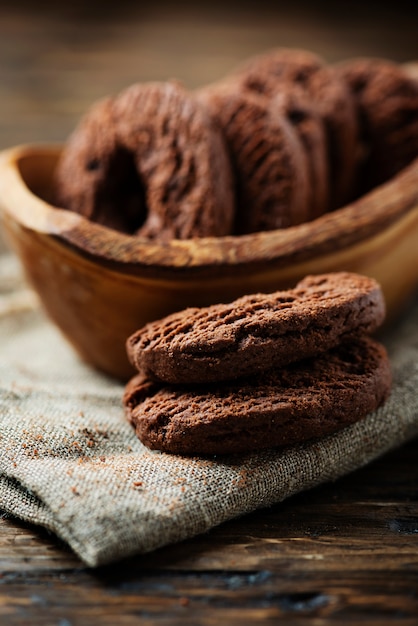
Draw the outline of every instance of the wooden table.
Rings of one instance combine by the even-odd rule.
[[[96,571],[85,568],[56,538],[41,530],[6,517],[0,518],[0,624],[73,626],[87,624],[113,625],[144,624],[243,624],[260,622],[325,625],[361,622],[369,626],[418,624],[418,442],[414,441],[348,477],[224,525],[203,536]],[[295,3],[283,10],[260,0],[256,11],[247,3],[168,4],[153,2],[150,6],[119,0],[113,3],[74,3],[56,10],[51,2],[1,4],[0,13],[0,147],[32,141],[63,141],[85,109],[96,99],[138,80],[180,78],[189,88],[214,80],[246,56],[276,45],[305,47],[324,55],[330,62],[354,55],[380,55],[403,61],[418,59],[417,14],[403,11],[402,2],[369,6],[349,2],[346,6],[323,3]]]
[[[282,617],[285,624],[339,625],[358,621],[369,626],[418,624],[418,440],[341,480],[292,498],[281,504],[225,524],[204,535],[119,564],[92,571],[86,568],[50,535],[9,519],[0,519],[0,624],[75,626],[80,624],[121,625],[175,624],[240,625],[262,622],[277,624]]]

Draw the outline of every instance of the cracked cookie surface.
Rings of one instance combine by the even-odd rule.
[[[299,138],[284,116],[265,99],[256,94],[242,92],[226,84],[221,84],[217,87],[204,89],[199,92],[197,99],[205,104],[223,132],[229,151],[236,183],[236,208],[235,233],[240,234],[284,228],[304,222],[309,219],[309,205],[312,188],[308,176],[308,161]]]
[[[371,278],[345,272],[305,277],[294,289],[267,294],[257,294],[244,296],[228,304],[220,304],[202,308],[189,308],[147,325],[128,338],[127,350],[130,361],[139,371],[154,379],[172,383],[194,383],[226,380],[250,375],[274,366],[278,367],[325,351],[341,342],[345,338],[363,333],[371,333],[382,323],[385,313],[384,299],[379,284]]]
[[[177,84],[168,82],[135,84],[114,97],[93,105],[69,140],[58,165],[56,176],[56,202],[96,222],[127,233],[160,240],[226,235],[232,232],[234,213],[234,201],[230,165],[222,136],[203,106]]]
[[[340,63],[336,67],[340,75],[349,87],[356,105],[360,122],[360,159],[357,165],[361,179],[359,193],[361,194],[390,179],[410,163],[418,156],[418,83],[399,65],[385,59],[357,58]]]
[[[391,376],[388,358],[384,347],[368,337],[359,337],[332,350],[321,356],[289,365],[286,369],[272,369],[246,379],[220,385],[172,386],[154,382],[139,374],[127,384],[124,399],[127,415],[135,427],[137,436],[148,447],[171,453],[189,455],[241,453],[261,449],[294,444],[329,434],[361,419],[381,405],[387,398],[391,385]]]
[[[296,90],[304,94],[323,121],[326,135],[327,162],[329,169],[330,208],[334,209],[343,206],[350,198],[355,172],[358,126],[355,106],[350,90],[336,70],[325,63],[321,57],[308,51],[295,49],[278,48],[251,58],[228,77],[240,90],[258,93],[271,98],[281,93]]]

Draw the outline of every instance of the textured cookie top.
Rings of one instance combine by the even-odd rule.
[[[359,58],[346,61],[337,66],[338,72],[350,88],[357,107],[360,124],[363,161],[358,164],[365,169],[365,175],[369,177],[367,183],[369,188],[388,180],[418,156],[418,83],[399,65],[383,59]]]
[[[260,98],[255,94],[235,90],[232,85],[220,84],[214,87],[199,91],[198,100],[204,102],[219,125],[225,137],[234,170],[236,184],[237,204],[235,230],[238,234],[284,228],[309,220],[309,206],[312,189],[308,177],[308,162],[298,135],[283,115],[264,98]]]
[[[246,379],[220,385],[174,386],[151,382],[142,375],[134,377],[126,387],[124,401],[128,416],[135,426],[138,437],[149,447],[182,454],[219,454],[239,452],[290,444],[330,433],[358,420],[381,405],[388,396],[391,385],[391,376],[388,358],[384,347],[367,337],[360,337],[339,346],[319,357],[292,364],[283,369],[272,369]]]
[[[295,131],[301,142],[307,156],[310,196],[308,200],[309,214],[308,219],[313,219],[326,212],[329,207],[329,168],[326,137],[324,121],[309,98],[301,89],[295,87],[289,90],[281,90],[271,101],[270,108],[278,114],[284,116]]]
[[[308,276],[293,289],[267,294],[246,295],[228,304],[221,304],[203,308],[189,308],[147,325],[131,336],[127,342],[128,357],[137,369],[156,379],[174,383],[216,381],[241,377],[275,366],[280,366],[324,351],[340,343],[343,338],[355,334],[372,332],[383,322],[385,311],[384,299],[380,288],[375,280],[360,275],[343,272],[316,276]]]
[[[230,78],[236,81],[237,88],[258,93],[270,98],[284,91],[289,92],[296,88],[307,96],[324,122],[327,138],[327,154],[330,171],[329,181],[331,196],[331,207],[336,208],[343,205],[350,196],[351,187],[355,173],[355,164],[357,133],[357,120],[354,102],[350,90],[336,70],[326,64],[322,58],[315,54],[304,50],[279,48],[252,58],[242,65]]]
[[[234,217],[234,200],[231,169],[223,138],[206,109],[177,83],[150,82],[134,84],[114,97],[93,106],[70,137],[57,167],[56,180],[57,203],[102,224],[129,233],[162,240],[231,235]]]

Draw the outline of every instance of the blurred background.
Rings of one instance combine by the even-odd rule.
[[[179,0],[175,2],[118,0],[53,2],[49,1],[0,0],[0,148],[20,143],[63,141],[90,104],[104,95],[115,92],[136,81],[177,78],[187,87],[192,88],[217,79],[246,57],[275,46],[301,47],[317,52],[331,62],[357,55],[382,56],[399,61],[418,59],[418,2],[408,3],[397,0],[391,2],[357,1],[337,2],[290,0],[286,2],[207,0],[191,2]]]
[[[337,2],[297,0],[282,2],[260,0],[256,2],[216,0],[166,2],[158,0],[143,2],[137,0],[89,1],[73,0],[64,3],[50,0],[0,0],[0,149],[21,143],[38,142],[63,142],[86,109],[98,98],[118,91],[136,81],[177,79],[190,89],[218,79],[246,57],[276,46],[304,48],[318,53],[331,62],[354,56],[381,56],[401,62],[418,59],[418,2],[358,0]]]

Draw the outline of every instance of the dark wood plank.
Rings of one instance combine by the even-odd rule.
[[[334,484],[324,486],[290,499],[283,503],[223,525],[197,538],[94,571],[84,567],[71,553],[45,532],[5,519],[1,519],[0,560],[3,569],[0,581],[0,616],[9,619],[12,624],[42,624],[47,616],[51,623],[89,623],[114,624],[117,615],[119,624],[132,624],[141,617],[141,623],[202,624],[222,623],[245,624],[260,620],[273,623],[281,617],[304,620],[309,618],[312,624],[339,624],[343,620],[361,619],[368,624],[415,624],[418,613],[418,468],[415,463],[418,442],[414,442]]]
[[[285,4],[263,0],[254,4],[235,1],[228,3],[219,1],[193,3],[189,1],[143,3],[126,0],[115,2],[84,2],[58,3],[46,0],[35,3],[6,1],[0,6],[0,147],[29,142],[63,141],[81,115],[93,101],[139,80],[164,80],[175,78],[192,88],[217,79],[246,57],[276,46],[302,47],[317,52],[331,62],[356,55],[385,56],[401,61],[418,58],[415,5],[404,2],[371,4],[358,1],[346,4],[321,1],[313,3],[299,0]]]
[[[57,626],[133,624],[248,624],[257,622],[326,625],[360,622],[369,626],[418,624],[418,442],[413,442],[346,478],[295,497],[283,503],[223,525],[202,536],[95,571],[87,569],[53,534],[9,518],[0,518],[0,624],[19,626],[53,624]],[[63,141],[87,107],[98,98],[140,80],[164,80],[175,76],[190,88],[215,80],[245,57],[277,45],[309,48],[333,61],[355,55],[385,56],[400,61],[418,59],[418,40],[416,36],[416,10],[403,3],[364,3],[296,2],[286,4],[261,1],[254,6],[246,2],[174,3],[141,3],[130,1],[52,3],[52,0],[1,2],[0,13],[0,148],[20,143]]]

